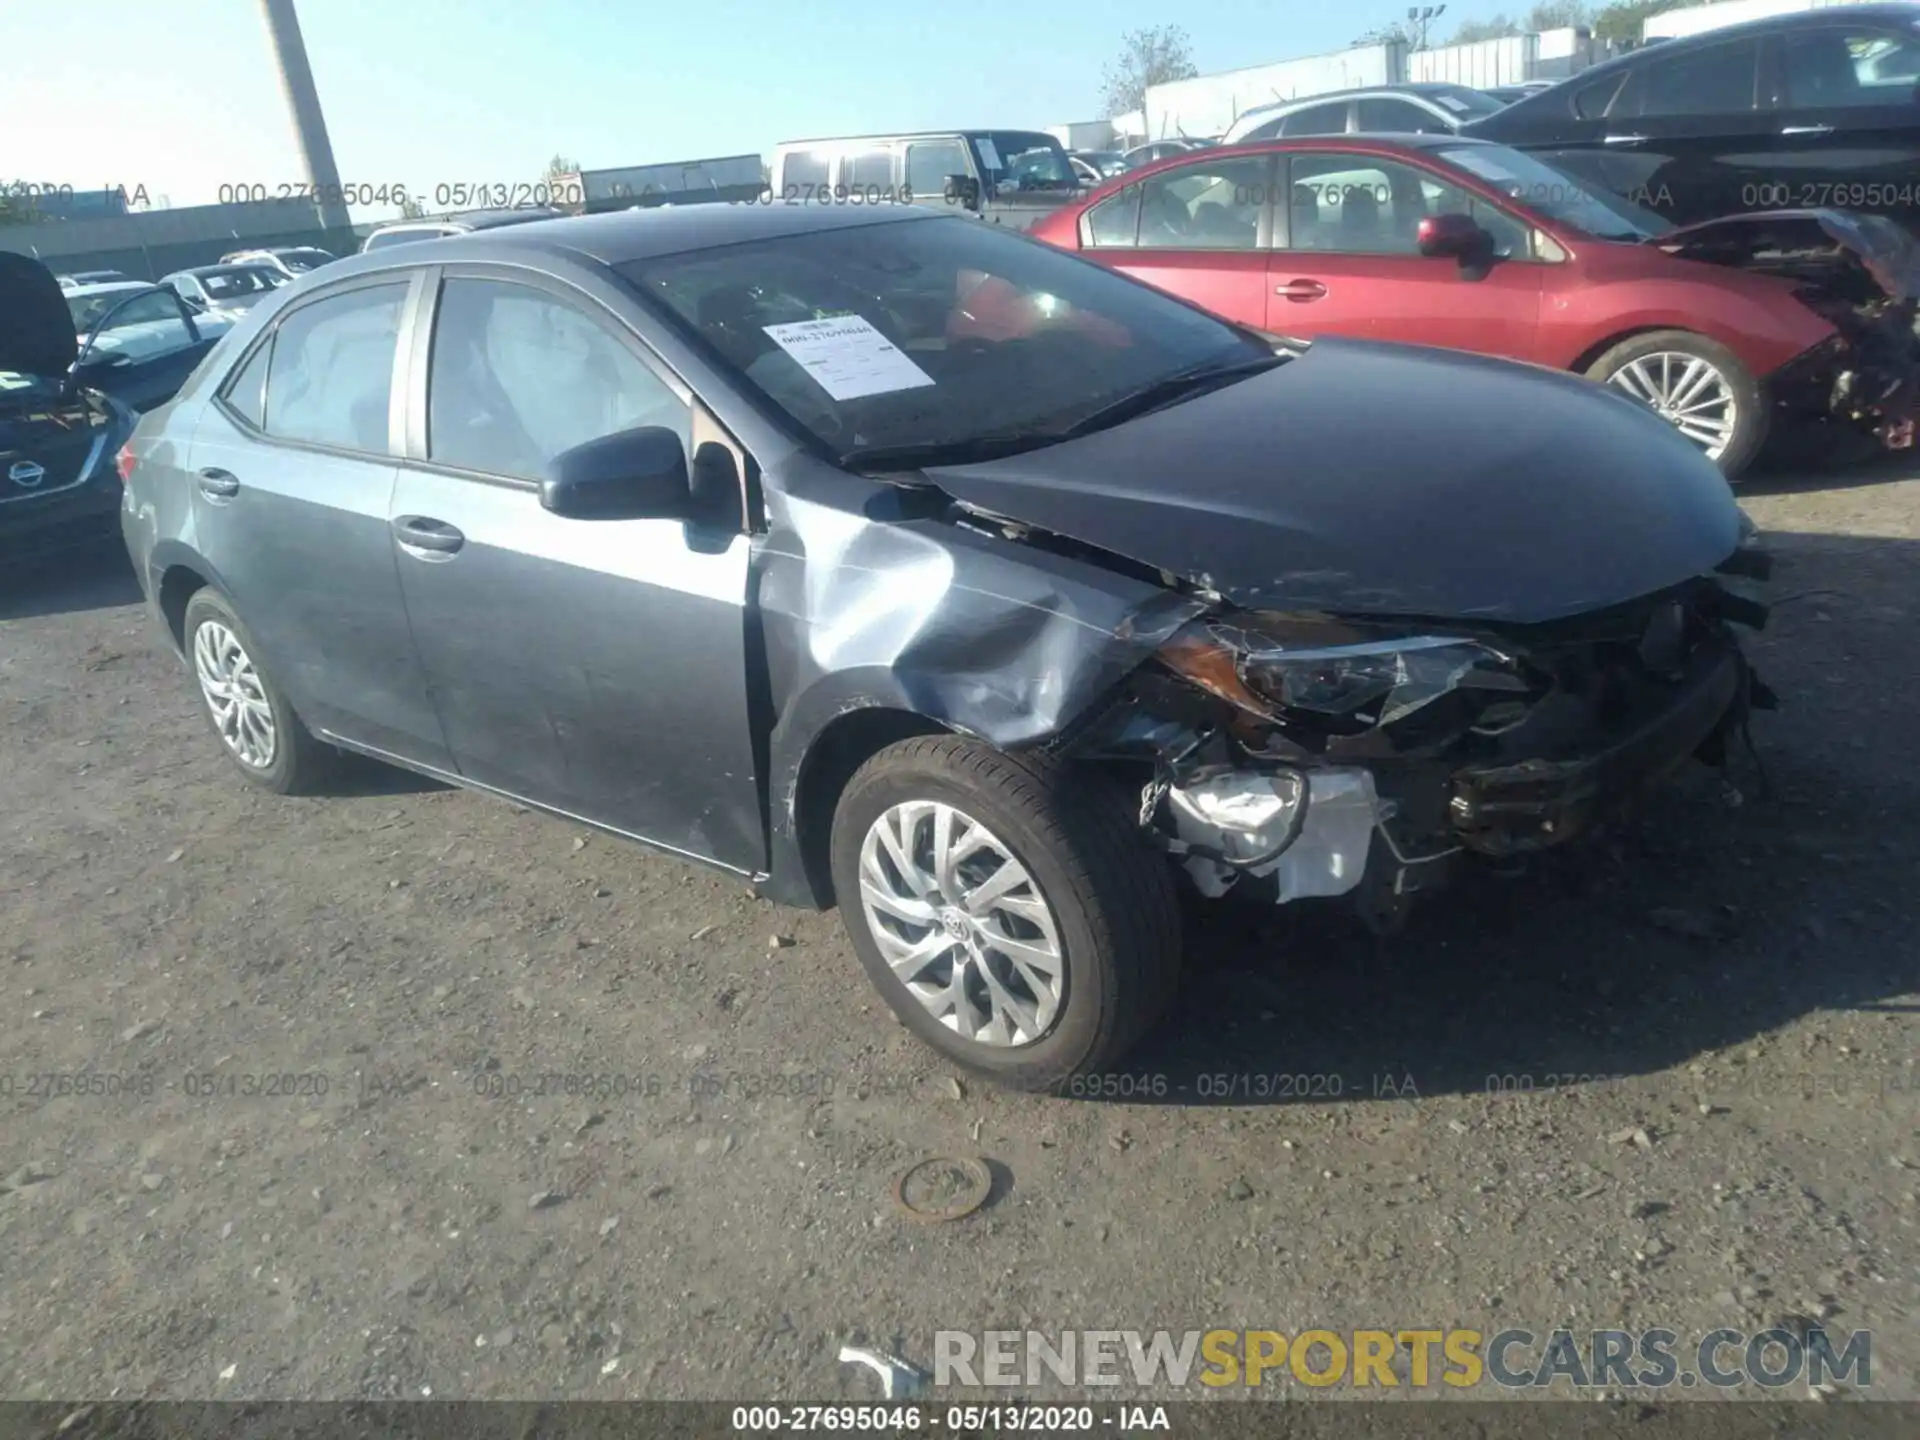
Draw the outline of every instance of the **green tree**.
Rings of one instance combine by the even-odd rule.
[[[1550,30],[1588,25],[1592,22],[1591,8],[1580,0],[1538,0],[1527,13],[1521,24],[1521,33],[1537,33]]]
[[[1515,36],[1523,33],[1522,28],[1503,13],[1489,19],[1464,22],[1458,27],[1449,43],[1459,45]]]
[[[36,223],[44,218],[44,212],[36,202],[33,193],[29,191],[23,182],[0,182],[0,227]]]
[[[426,213],[423,201],[417,197],[409,196],[400,202],[399,215],[401,220],[415,220],[424,218]]]
[[[1352,41],[1350,48],[1360,48],[1380,45],[1399,44],[1412,46],[1413,38],[1402,23],[1396,21],[1361,34]]]
[[[1133,30],[1122,36],[1120,57],[1109,63],[1103,74],[1102,103],[1107,115],[1113,116],[1144,108],[1147,89],[1152,86],[1195,77],[1198,73],[1186,31],[1176,25]]]

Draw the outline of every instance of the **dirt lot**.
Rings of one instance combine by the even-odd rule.
[[[0,600],[0,1396],[879,1398],[874,1376],[835,1360],[842,1343],[889,1346],[927,1364],[935,1329],[1666,1325],[1685,1336],[1805,1315],[1875,1332],[1874,1393],[1920,1397],[1920,1014],[1920,596],[1920,471],[1912,466],[1755,483],[1748,507],[1779,547],[1781,608],[1753,652],[1785,706],[1753,727],[1770,790],[1746,759],[1733,796],[1704,774],[1626,834],[1517,878],[1477,878],[1388,943],[1336,912],[1224,917],[1195,931],[1183,1003],[1117,1099],[1017,1098],[954,1085],[872,999],[835,918],[779,911],[720,880],[497,802],[368,768],[345,797],[281,801],[245,787],[205,731],[187,675],[150,632],[122,563],[18,582]],[[943,1227],[901,1217],[889,1196],[894,1174],[920,1156],[963,1153],[992,1161],[996,1194],[983,1213]],[[528,1095],[546,1076],[599,1077],[609,1096]],[[120,1091],[45,1096],[51,1073]]]

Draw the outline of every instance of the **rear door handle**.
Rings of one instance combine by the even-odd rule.
[[[222,469],[208,468],[199,471],[196,476],[196,482],[201,492],[209,498],[219,500],[230,499],[238,494],[240,487],[237,477]]]
[[[1833,133],[1834,126],[1826,124],[1817,124],[1813,125],[1793,126],[1783,127],[1778,133],[1784,137],[1807,136],[1823,136]]]
[[[464,544],[465,537],[457,528],[436,519],[417,516],[400,516],[391,521],[393,533],[402,547],[419,558],[429,558],[433,556],[449,556],[460,550]]]
[[[1645,142],[1649,137],[1642,134],[1626,134],[1624,135],[1607,135],[1603,137],[1603,143],[1609,145],[1637,145]]]
[[[1306,279],[1298,279],[1276,286],[1275,294],[1293,302],[1305,302],[1324,297],[1328,292],[1328,288],[1322,283]]]

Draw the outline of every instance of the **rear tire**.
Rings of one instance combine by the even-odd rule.
[[[1037,1091],[1112,1068],[1170,1006],[1181,966],[1179,916],[1170,863],[1147,844],[1119,788],[1099,774],[1015,756],[963,738],[943,736],[905,740],[876,753],[850,780],[835,811],[831,840],[832,874],[844,924],[873,983],[903,1024],[952,1063],[1001,1085]],[[944,824],[956,859],[943,867],[934,846]]]
[[[1663,414],[1688,438],[1703,450],[1732,482],[1749,466],[1766,439],[1769,415],[1762,387],[1732,351],[1705,336],[1681,330],[1659,330],[1632,337],[1608,349],[1587,369],[1587,376]]]
[[[182,629],[186,659],[195,676],[205,714],[227,757],[250,782],[275,793],[290,795],[318,791],[332,775],[337,753],[312,736],[260,663],[258,646],[228,599],[209,585],[194,593],[186,606]]]

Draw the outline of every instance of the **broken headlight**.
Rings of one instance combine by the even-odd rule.
[[[1237,706],[1277,720],[1287,716],[1318,721],[1328,729],[1351,734],[1394,724],[1445,696],[1462,690],[1484,692],[1478,697],[1487,703],[1524,702],[1530,689],[1512,658],[1479,641],[1457,637],[1417,636],[1340,644],[1292,643],[1254,629],[1203,623],[1184,630],[1162,649],[1161,658],[1177,672]]]

